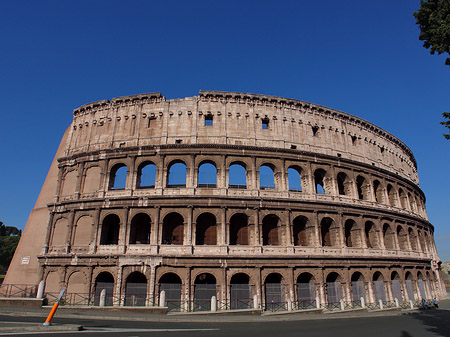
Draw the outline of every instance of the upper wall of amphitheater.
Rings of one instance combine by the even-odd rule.
[[[218,144],[286,149],[302,152],[322,154],[351,160],[384,169],[418,184],[417,164],[411,150],[402,142],[391,134],[365,120],[346,113],[302,101],[271,96],[213,91],[200,91],[199,95],[180,99],[167,99],[159,93],[152,93],[114,98],[83,105],[73,111],[74,117],[65,153],[67,157],[85,152],[97,151],[106,149],[173,144]]]

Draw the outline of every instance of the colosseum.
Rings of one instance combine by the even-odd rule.
[[[227,310],[253,308],[272,310],[338,309],[388,307],[443,296],[445,292],[439,272],[439,261],[433,237],[434,228],[427,219],[424,192],[420,189],[416,161],[410,149],[395,136],[356,116],[302,101],[263,95],[201,90],[198,96],[168,100],[158,92],[104,100],[84,105],[73,111],[73,122],[65,133],[35,206],[31,213],[5,281],[6,286],[23,285],[35,286],[44,279],[46,298],[52,298],[66,287],[66,302],[74,304],[128,306],[165,306],[174,311]]]

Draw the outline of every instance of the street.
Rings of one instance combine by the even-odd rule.
[[[281,316],[276,320],[266,321],[262,320],[246,322],[239,321],[233,322],[211,322],[206,316],[204,322],[183,322],[175,321],[155,322],[93,319],[55,318],[53,324],[71,324],[82,325],[85,330],[81,331],[60,332],[54,331],[1,333],[2,336],[40,336],[44,335],[61,336],[105,336],[109,334],[111,337],[180,336],[209,336],[214,337],[229,336],[238,337],[243,336],[247,337],[254,336],[266,337],[273,336],[332,336],[403,337],[450,336],[450,311],[444,310],[428,310],[423,312],[379,317],[368,317],[340,318],[333,316],[321,319],[309,320],[286,320]],[[12,322],[19,322],[30,325],[42,324],[42,318],[35,317],[0,315],[0,326],[4,327]]]

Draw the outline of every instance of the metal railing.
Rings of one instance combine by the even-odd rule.
[[[229,183],[228,188],[235,189],[247,189],[247,185],[231,184],[230,185]]]
[[[287,311],[287,304],[284,302],[271,302],[269,303],[265,303],[263,310],[265,311],[277,312],[282,311]]]
[[[37,294],[37,286],[23,285],[3,284],[1,285],[0,286],[0,297],[4,297],[9,298],[13,297],[18,298],[35,298]]]
[[[313,309],[317,309],[316,301],[314,300],[304,301],[304,300],[302,301],[296,301],[292,302],[292,309],[295,310],[304,310]]]

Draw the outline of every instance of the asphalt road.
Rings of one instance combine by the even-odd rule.
[[[382,317],[366,317],[344,318],[331,317],[327,319],[313,320],[293,320],[287,321],[280,317],[280,321],[233,322],[173,322],[118,321],[114,320],[54,318],[54,324],[72,324],[83,325],[86,330],[78,332],[41,332],[1,333],[1,336],[49,336],[60,337],[81,336],[140,337],[153,336],[164,337],[168,336],[193,337],[200,337],[204,336],[213,337],[247,337],[256,336],[261,337],[278,336],[295,337],[304,336],[313,337],[318,336],[373,337],[418,337],[437,336],[450,337],[450,311],[444,310],[431,310],[424,312]],[[0,324],[11,324],[11,322],[22,322],[25,326],[43,322],[41,317],[27,317],[4,315],[0,315]]]

